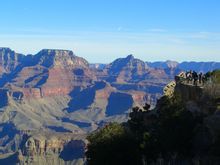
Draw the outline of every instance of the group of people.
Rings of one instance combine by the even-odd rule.
[[[190,71],[192,70],[188,71],[185,73],[185,75],[187,83],[192,83],[194,85],[198,85],[199,82],[199,85],[204,85],[204,84],[207,80],[208,79],[207,75],[202,73],[203,72],[198,73],[195,71]]]

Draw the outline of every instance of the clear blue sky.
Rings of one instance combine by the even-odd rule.
[[[105,63],[110,62],[116,58],[125,56],[133,53],[136,57],[146,61],[170,60],[185,61],[220,61],[220,0],[6,0],[1,2],[0,19],[0,47],[9,47],[20,53],[29,53],[36,54],[40,49],[47,48],[72,49],[76,55],[84,57],[90,62],[101,62]]]

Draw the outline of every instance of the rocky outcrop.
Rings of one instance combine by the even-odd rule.
[[[88,66],[88,62],[85,60],[74,55],[72,51],[52,50],[43,50],[35,56],[40,56],[39,63],[39,64],[43,66],[48,67],[48,73],[47,77],[45,81],[41,86],[41,92],[43,97],[58,95],[68,95],[73,89],[75,87],[80,86],[85,87],[96,77],[92,77],[92,73],[89,71]],[[46,63],[49,62],[51,63]]]
[[[4,81],[10,81],[10,84],[14,86],[20,90],[23,94],[25,98],[37,98],[54,96],[59,95],[68,95],[74,88],[79,86],[84,87],[88,86],[94,80],[96,80],[95,76],[89,69],[89,65],[87,61],[82,58],[75,56],[72,51],[64,50],[43,50],[34,56],[29,55],[29,56],[17,55],[17,54],[9,49],[2,49],[2,65],[6,71],[10,72],[19,64],[21,64],[20,68],[17,72],[13,73],[12,72],[5,76]],[[22,60],[18,59],[21,56],[24,62],[25,60],[26,62],[22,63]],[[7,64],[12,63],[10,67]],[[7,85],[7,82],[3,83]],[[27,60],[29,62],[27,65]]]
[[[23,56],[20,54],[15,53],[15,52],[8,48],[0,48],[0,72],[1,70],[0,75],[2,75],[4,73],[8,73],[14,71],[16,68],[22,61]]]
[[[144,62],[138,59],[135,59],[133,55],[130,55],[125,58],[120,58],[116,60],[107,66],[109,75],[110,75],[109,81],[113,81],[115,82],[122,83],[132,81],[133,78],[144,75],[145,74],[148,72],[149,68]]]
[[[186,81],[185,72],[181,72],[176,76],[175,77],[175,81],[173,81],[167,85],[164,89],[165,95],[170,96],[176,95],[181,97],[183,101],[187,102],[188,101],[195,101],[197,102],[202,99],[201,98],[203,95],[204,89],[204,85],[195,85]]]
[[[63,137],[52,135],[52,136],[34,135],[36,136],[32,136],[27,139],[22,149],[22,155],[25,156],[34,156],[38,155],[39,156],[51,154],[51,153],[54,154],[60,155],[63,151],[64,153],[64,149],[68,148],[74,150],[74,148],[80,148],[84,149],[85,145],[85,142],[82,140],[73,139],[73,137],[70,137],[68,134],[67,137],[63,136]]]
[[[75,56],[73,52],[68,50],[64,50],[48,49],[43,49],[43,50],[39,52],[39,53],[35,55],[35,60],[37,60],[39,65],[40,65],[44,66],[48,68],[54,66],[66,67],[71,68],[78,66],[85,68],[89,67],[89,65],[87,61],[85,59]]]
[[[187,101],[191,100],[189,101],[199,101],[203,95],[203,88],[198,86],[189,85],[187,84],[177,83],[175,88],[175,92],[180,95],[183,100],[187,102]]]
[[[49,164],[53,165],[57,164],[61,165],[68,164],[83,164],[84,160],[84,151],[86,143],[85,139],[84,141],[84,136],[75,136],[70,134],[60,135],[51,135],[47,134],[47,135],[42,133],[41,135],[37,135],[35,134],[33,135],[23,134],[23,137],[20,142],[20,149],[12,154],[3,156],[0,160],[0,163],[11,164],[21,164],[19,165],[28,164],[26,165],[33,164],[47,165]]]
[[[19,163],[21,164],[25,162],[29,162],[29,164],[51,164],[50,160],[54,158],[53,163],[58,164],[66,164],[65,162],[73,163],[73,162],[77,160],[81,160],[83,163],[85,144],[85,140],[81,139],[74,139],[74,138],[67,135],[65,136],[67,137],[55,136],[33,136],[28,138],[23,147],[22,152],[19,156],[21,158]]]
[[[166,85],[163,90],[163,94],[168,97],[172,97],[174,93],[176,85],[176,82],[174,81],[172,81]]]

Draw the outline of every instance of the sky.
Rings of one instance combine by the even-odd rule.
[[[162,61],[166,60],[185,61],[220,61],[220,0],[6,0],[1,2],[0,19],[0,47],[9,47],[17,52],[27,54],[35,54],[44,48],[55,49],[65,49],[72,50],[78,56],[83,57],[92,63],[108,63],[119,57],[125,57],[131,53],[137,58],[147,61]]]

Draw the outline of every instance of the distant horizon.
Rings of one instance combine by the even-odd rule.
[[[98,62],[91,62],[86,59],[86,58],[75,53],[74,50],[68,49],[51,48],[43,48],[38,51],[35,53],[25,53],[17,51],[16,50],[9,47],[4,47],[0,46],[0,49],[7,49],[7,48],[15,52],[16,53],[21,54],[26,56],[29,55],[35,55],[41,51],[44,50],[53,50],[68,51],[72,51],[74,54],[75,55],[79,57],[83,58],[89,62],[89,64],[108,64],[112,62],[117,59],[121,58],[125,58],[130,55],[134,56],[135,59],[138,59],[145,62],[155,63],[158,62],[175,62],[180,63],[189,62],[204,63],[212,62],[216,63],[220,63],[220,61],[178,61],[170,59],[157,61],[150,61],[138,58],[137,58],[135,54],[129,54],[116,58],[113,60],[106,63]]]
[[[88,0],[83,1],[79,0],[37,0],[33,1],[27,0],[21,0],[17,1],[11,0],[1,2],[0,19],[0,45],[10,47],[18,52],[29,53],[34,54],[43,47],[48,48],[69,49],[91,62],[107,63],[126,54],[135,54],[136,57],[148,61],[165,61],[169,59],[176,61],[220,61],[220,0],[186,0],[182,1],[170,0],[158,0],[154,1],[150,0],[113,0],[109,1],[95,0],[92,1]]]

